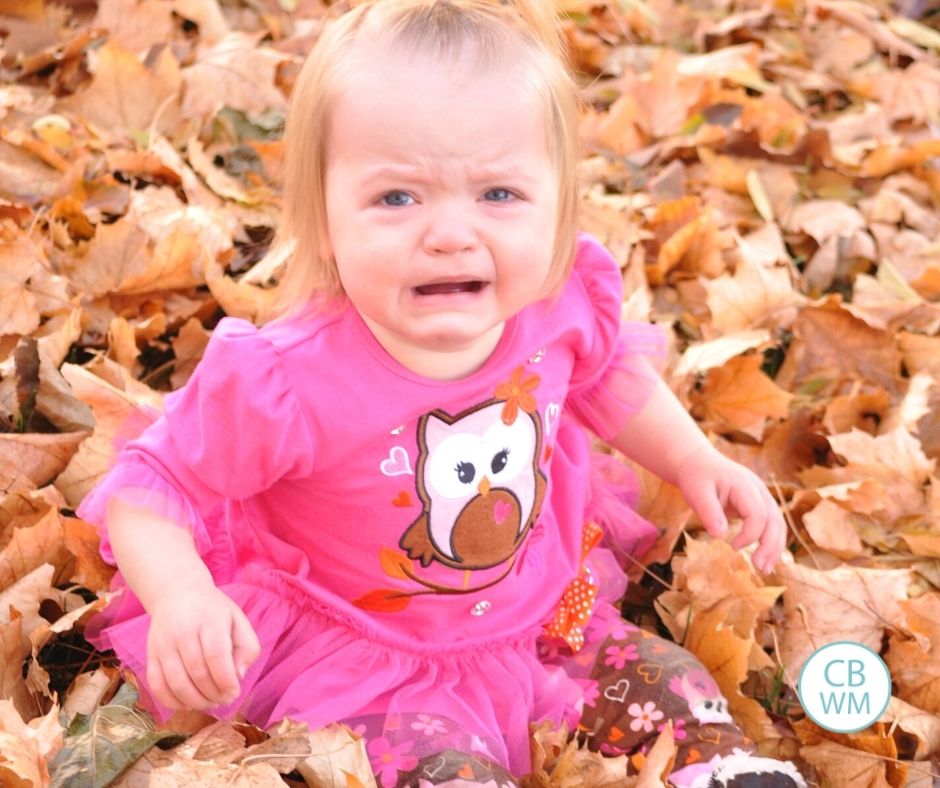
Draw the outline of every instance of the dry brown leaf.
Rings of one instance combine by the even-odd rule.
[[[851,512],[828,500],[823,500],[811,511],[803,515],[802,521],[813,541],[821,548],[845,560],[864,554],[864,546],[855,529]]]
[[[654,545],[641,557],[644,563],[659,563],[668,561],[674,550],[676,542],[691,517],[691,510],[676,487],[664,481],[642,468],[635,466],[635,470],[640,486],[639,500],[636,506],[637,512],[661,529],[659,537]],[[633,576],[637,576],[641,571],[637,565],[631,563],[625,568]]]
[[[46,564],[33,570],[17,580],[9,586],[0,590],[0,625],[11,622],[15,610],[22,622],[22,635],[27,638],[33,631],[48,623],[38,614],[41,601],[57,594],[51,586],[55,570],[53,566]]]
[[[107,336],[109,348],[108,356],[129,370],[133,370],[140,352],[137,346],[135,333],[128,321],[123,318],[118,317],[111,321]]]
[[[23,667],[31,652],[29,641],[23,634],[22,617],[15,613],[7,623],[0,624],[0,698],[11,700],[17,711],[25,718],[30,718],[36,709],[36,702],[23,679]]]
[[[859,762],[869,765],[874,761],[880,762],[882,768],[869,779],[884,780],[884,784],[898,788],[905,785],[907,770],[906,764],[899,762],[896,742],[884,724],[879,722],[863,730],[851,733],[840,733],[821,728],[806,717],[794,723],[793,727],[800,740],[805,744],[812,746],[832,744],[854,753]],[[851,765],[840,763],[844,760],[851,760],[852,754],[833,751],[836,761],[832,766],[833,771],[839,774],[848,773],[845,768],[851,769]],[[823,776],[828,776],[829,771],[822,771]],[[800,748],[801,756],[805,748]]]
[[[65,578],[61,577],[62,572],[71,564],[72,557],[63,543],[64,532],[59,514],[56,509],[50,507],[42,518],[28,527],[14,529],[7,544],[0,553],[0,589],[8,588],[34,570],[44,565],[50,565],[55,568],[56,582],[62,582]]]
[[[151,788],[177,788],[184,785],[197,785],[207,788],[283,788],[284,784],[278,771],[264,762],[252,763],[241,765],[229,764],[220,766],[210,762],[194,760],[178,760],[168,759],[149,773],[146,784]]]
[[[723,365],[735,357],[764,346],[770,343],[770,333],[765,330],[753,330],[729,334],[707,342],[689,344],[672,373],[675,376],[679,376],[706,371]]]
[[[94,52],[93,79],[88,88],[60,103],[62,108],[77,115],[93,126],[98,134],[138,132],[147,131],[152,126],[161,132],[172,130],[178,123],[179,104],[178,95],[182,84],[179,66],[169,47],[163,47],[152,63],[144,64],[138,55],[121,47],[118,42],[110,41]]]
[[[900,631],[892,634],[888,651],[885,657],[900,698],[911,704],[934,714],[940,714],[940,594],[932,592],[915,599],[903,601],[899,605],[905,614],[907,627],[914,637],[907,637]]]
[[[894,402],[890,395],[881,388],[867,388],[848,395],[831,398],[825,408],[823,423],[830,434],[846,433],[856,428],[871,433],[876,432],[880,424],[887,421]]]
[[[842,566],[824,572],[794,563],[779,564],[774,575],[785,588],[783,596],[785,618],[779,634],[779,656],[787,671],[788,682],[795,687],[799,672],[806,659],[821,646],[842,640],[855,641],[880,652],[885,629],[903,626],[905,613],[899,603],[907,598],[908,588],[913,579],[911,571],[906,569],[873,569]]]
[[[44,786],[50,783],[47,763],[62,746],[64,732],[58,720],[58,708],[53,706],[46,715],[36,717],[25,724],[10,700],[0,699],[0,783],[21,788]]]
[[[692,402],[705,421],[706,426],[717,431],[739,431],[752,437],[758,441],[762,440],[767,420],[782,420],[787,417],[793,395],[779,388],[761,369],[763,357],[755,353],[731,359],[722,366],[709,371],[700,391],[693,395]]]
[[[99,705],[103,705],[113,694],[121,680],[120,669],[113,667],[102,667],[89,672],[80,673],[70,687],[62,704],[62,712],[66,720],[71,721],[78,714],[89,716],[96,710]]]
[[[363,786],[374,787],[376,783],[365,747],[366,741],[343,725],[333,725],[314,731],[309,731],[305,734],[312,753],[299,764],[297,769],[311,785],[328,785],[341,779],[341,775],[346,774],[353,775]]]
[[[940,114],[940,72],[935,65],[924,61],[912,63],[907,69],[893,69],[852,79],[851,89],[867,98],[874,98],[892,123],[904,120],[911,121],[918,125],[923,125]]]
[[[819,380],[831,387],[846,379],[862,378],[892,393],[897,391],[901,357],[893,337],[887,333],[870,327],[843,308],[837,299],[829,298],[820,304],[803,308],[793,327],[795,339],[776,378],[777,385],[792,391],[813,380]]]
[[[287,101],[276,85],[275,73],[278,65],[290,58],[271,49],[256,46],[261,35],[234,31],[200,52],[194,64],[182,71],[184,85],[183,114],[185,118],[209,119],[224,106],[250,113],[259,114],[271,109],[284,111]]]
[[[918,759],[923,759],[940,752],[940,716],[920,709],[896,697],[892,697],[882,719],[891,724],[890,729],[899,728],[915,738],[916,744],[914,752],[901,757],[912,757]]]
[[[83,431],[79,432],[52,434],[0,434],[0,489],[7,492],[28,491],[42,486],[54,479],[68,464],[82,442],[91,433]]]
[[[647,266],[647,275],[652,285],[661,284],[673,273],[680,276],[693,276],[701,274],[709,278],[717,277],[725,269],[721,249],[721,241],[718,229],[711,216],[705,214],[684,225],[661,245],[655,264]]]
[[[150,265],[152,254],[149,248],[147,235],[131,220],[126,218],[110,224],[97,226],[94,243],[88,245],[83,256],[66,261],[69,277],[76,287],[89,295],[97,296],[120,291],[125,280],[147,269]]]
[[[726,274],[704,284],[708,294],[708,306],[712,316],[712,324],[717,331],[723,334],[752,330],[762,327],[789,327],[795,316],[796,308],[806,300],[794,290],[790,271],[785,268],[766,268],[742,258],[733,276]]]
[[[30,204],[50,201],[68,192],[77,170],[71,170],[65,173],[47,164],[27,150],[4,139],[0,139],[0,198]]]
[[[804,232],[821,245],[832,237],[846,237],[866,227],[865,219],[858,210],[839,200],[811,200],[799,204],[791,212],[786,221],[786,229],[792,232]]]
[[[690,114],[689,110],[696,102],[702,89],[703,81],[695,76],[690,77],[680,76],[681,60],[674,52],[663,49],[660,53],[647,77],[628,82],[630,94],[636,96],[639,106],[638,124],[653,140],[677,133],[682,129]]]
[[[170,6],[159,0],[99,0],[94,24],[109,31],[109,41],[127,51],[137,53],[145,53],[152,45],[165,43],[170,40],[173,29]]]
[[[555,731],[550,724],[533,725],[531,736],[533,773],[523,778],[521,783],[524,788],[578,788],[589,785],[599,788],[626,788],[634,785],[634,781],[626,776],[628,760],[626,755],[607,757],[579,746],[577,742],[569,738],[565,724]]]
[[[103,561],[99,551],[99,537],[95,527],[81,519],[65,517],[62,522],[64,528],[65,546],[75,558],[75,568],[70,580],[96,593],[107,591],[115,569]]]
[[[174,371],[171,377],[171,382],[174,389],[180,388],[191,376],[209,341],[210,332],[206,331],[197,319],[191,318],[185,323],[172,343],[175,358]]]
[[[889,479],[898,476],[918,486],[923,485],[935,469],[936,463],[925,456],[918,441],[902,425],[885,434],[874,436],[857,428],[843,434],[830,436],[828,440],[833,450],[848,461],[850,470],[857,478]]]
[[[643,764],[638,773],[635,788],[665,788],[668,777],[672,771],[677,754],[677,750],[673,733],[673,727],[671,719],[667,721],[650,750],[645,756]]]
[[[56,478],[55,484],[74,510],[85,495],[109,467],[114,456],[124,443],[140,434],[157,416],[152,409],[137,402],[135,398],[109,384],[77,365],[65,364],[63,370],[75,393],[94,412],[95,432],[82,444],[67,466]]]

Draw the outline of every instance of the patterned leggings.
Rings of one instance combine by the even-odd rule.
[[[610,755],[628,754],[628,774],[635,774],[644,763],[644,756],[668,720],[672,720],[678,754],[670,781],[677,786],[688,785],[699,774],[710,771],[715,761],[737,749],[750,750],[750,744],[728,714],[727,703],[707,670],[687,650],[625,622],[613,625],[605,639],[587,645],[576,655],[546,652],[542,655],[547,663],[560,665],[585,688],[585,704],[576,735],[593,750]],[[456,729],[448,720],[427,714],[403,715],[393,732],[384,718],[364,718],[348,723],[366,739],[372,766],[382,787],[478,784],[493,788],[519,784],[506,770],[486,757],[487,746],[477,737]]]

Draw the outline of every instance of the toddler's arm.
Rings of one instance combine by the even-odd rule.
[[[759,545],[753,556],[754,565],[763,571],[770,571],[784,549],[786,541],[786,525],[775,502],[762,481],[748,469],[727,458],[714,448],[663,380],[657,379],[653,392],[642,409],[633,416],[626,428],[609,442],[618,450],[662,478],[678,487],[709,533],[723,537],[728,526],[724,508],[729,507],[743,519],[742,529],[732,544],[737,549],[758,540]],[[637,363],[646,364],[645,360],[637,358]]]
[[[190,708],[203,709],[234,700],[239,690],[239,680],[259,653],[259,644],[251,625],[240,608],[215,585],[207,568],[200,558],[188,530],[147,510],[135,507],[115,496],[108,506],[107,528],[115,559],[127,583],[151,617],[147,648],[147,681],[156,700],[170,709]]]

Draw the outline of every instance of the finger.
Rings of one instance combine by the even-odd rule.
[[[764,573],[769,573],[780,558],[786,547],[787,537],[787,524],[775,501],[768,494],[766,498],[766,505],[768,509],[768,525],[761,539],[761,544],[754,556],[754,562]]]
[[[222,703],[227,694],[217,685],[207,661],[200,635],[194,635],[186,639],[180,648],[180,657],[191,682],[201,695],[214,704]]]
[[[220,702],[232,702],[239,693],[239,679],[237,675],[232,636],[229,629],[221,627],[203,629],[200,638],[202,652],[209,672],[219,692]]]
[[[742,528],[731,543],[732,548],[739,549],[756,541],[764,531],[768,520],[768,513],[763,501],[759,488],[746,484],[740,484],[734,489],[732,503],[736,512],[743,519]]]
[[[260,654],[260,642],[249,620],[240,609],[236,609],[233,618],[232,631],[234,662],[239,679],[243,678],[248,669],[254,662]]]
[[[185,708],[199,710],[205,709],[217,704],[205,696],[195,685],[189,675],[187,668],[179,654],[173,653],[165,658],[163,662],[163,673],[168,687],[179,700]]]
[[[148,655],[146,674],[149,689],[154,698],[163,706],[172,710],[179,710],[186,707],[169,687],[165,679],[160,660],[152,656]]]
[[[722,537],[727,533],[728,523],[721,503],[712,484],[700,484],[691,487],[683,492],[687,502],[697,515],[708,533],[716,537]]]

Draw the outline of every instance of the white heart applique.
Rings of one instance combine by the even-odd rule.
[[[390,450],[390,456],[382,461],[380,465],[380,469],[383,474],[390,477],[402,475],[413,475],[413,471],[410,465],[410,461],[406,451],[403,447],[395,446]]]
[[[557,421],[560,414],[560,406],[554,402],[550,402],[546,408],[545,413],[545,426],[546,436],[550,436],[554,425]]]
[[[621,703],[624,702],[629,691],[630,683],[628,679],[622,677],[616,684],[608,686],[604,691],[604,697],[609,700]]]

